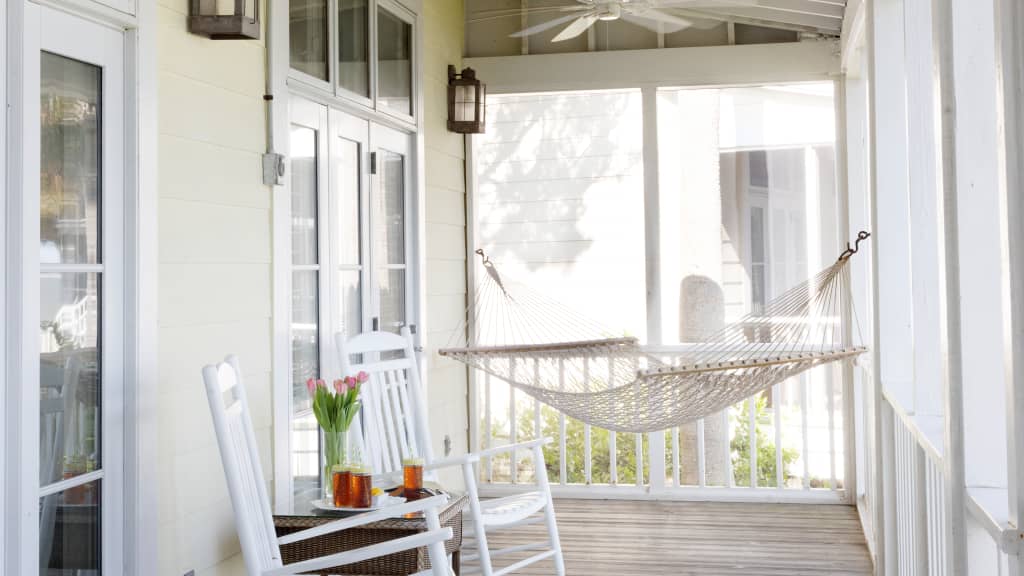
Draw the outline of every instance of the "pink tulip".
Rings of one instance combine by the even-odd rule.
[[[345,392],[345,382],[340,379],[336,379],[333,383],[335,390],[337,394],[341,394]]]
[[[311,396],[315,393],[316,387],[315,381],[313,378],[309,378],[308,380],[307,378],[306,384],[308,392]]]
[[[316,382],[317,387],[320,388],[326,389],[327,387],[326,381],[322,379],[318,379]]]
[[[368,373],[364,371],[360,371],[356,376],[356,380],[360,383],[364,383],[368,381],[369,377]]]
[[[345,384],[347,389],[351,389],[355,387],[356,383],[354,378],[351,376],[347,376],[345,379]]]

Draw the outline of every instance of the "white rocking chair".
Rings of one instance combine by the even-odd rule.
[[[452,529],[440,527],[438,508],[446,503],[446,497],[440,496],[349,517],[278,538],[276,534],[244,390],[236,357],[229,355],[224,363],[204,367],[203,374],[235,516],[237,529],[248,576],[280,576],[310,573],[420,547],[427,545],[432,569],[421,573],[436,576],[447,576],[451,574],[443,543],[452,537]],[[411,536],[282,566],[280,545],[296,542],[415,512],[424,512],[430,530]]]
[[[552,558],[556,575],[564,576],[565,570],[542,448],[552,439],[546,438],[497,447],[459,457],[434,459],[429,438],[425,397],[421,387],[413,337],[406,326],[401,336],[386,332],[368,332],[347,339],[340,332],[335,338],[343,374],[366,371],[371,380],[363,386],[361,394],[367,454],[375,473],[400,479],[403,458],[417,457],[425,459],[424,474],[429,479],[436,479],[436,469],[461,466],[469,500],[472,529],[465,537],[475,541],[477,553],[461,556],[468,566],[462,570],[463,574],[480,573],[484,576],[497,576],[511,573],[533,563]],[[532,451],[536,470],[536,483],[532,490],[511,496],[480,501],[473,464],[484,458],[514,450]],[[488,549],[487,532],[541,522],[547,525],[548,541],[495,550]],[[531,556],[498,569],[493,568],[492,558],[524,551],[538,551]],[[362,355],[359,364],[351,361],[353,355]],[[392,356],[401,351],[402,358],[380,360]]]

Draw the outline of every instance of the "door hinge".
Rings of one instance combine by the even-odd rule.
[[[377,174],[377,152],[370,152],[370,172],[373,176]]]

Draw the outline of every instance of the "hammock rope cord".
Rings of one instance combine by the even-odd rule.
[[[636,338],[616,332],[525,285],[505,277],[482,251],[477,251],[485,271],[463,323],[440,354],[505,381],[525,393],[582,422],[618,432],[652,432],[678,426],[709,416],[805,371],[837,361],[852,360],[867,349],[853,344],[853,326],[844,331],[843,317],[854,318],[848,261],[870,234],[861,231],[854,246],[848,246],[835,263],[766,304],[763,310],[752,313],[701,338],[700,342],[650,350],[644,349]]]

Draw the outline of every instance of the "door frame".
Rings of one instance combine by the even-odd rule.
[[[335,355],[334,335],[344,312],[339,305],[338,283],[334,277],[340,268],[337,248],[339,222],[334,198],[337,185],[334,164],[338,159],[336,139],[345,139],[360,144],[360,330],[372,330],[373,318],[380,315],[374,242],[375,211],[372,205],[378,191],[379,175],[371,172],[371,154],[383,149],[404,154],[404,191],[405,311],[406,325],[420,325],[424,314],[421,305],[422,252],[415,247],[424,225],[420,218],[420,186],[417,180],[417,133],[401,130],[368,117],[298,94],[289,94],[286,137],[295,125],[317,130],[317,182],[318,304],[320,375],[324,379],[336,377],[340,369]],[[289,510],[293,492],[291,453],[292,407],[291,306],[292,291],[291,214],[291,176],[289,168],[283,185],[275,189],[274,211],[275,329],[275,359],[283,368],[274,372],[274,428],[288,433],[274,435],[274,507],[284,514]],[[278,150],[290,146],[290,137],[279,139]]]
[[[37,277],[27,275],[25,264],[37,255],[37,242],[25,242],[25,221],[11,215],[23,213],[23,190],[36,179],[24,167],[25,121],[27,90],[22,52],[27,44],[25,18],[43,7],[120,31],[124,34],[124,156],[122,177],[124,188],[124,288],[123,371],[125,383],[124,407],[122,560],[119,564],[126,574],[141,573],[157,564],[157,509],[152,504],[157,494],[157,347],[157,110],[156,5],[140,1],[131,14],[88,0],[8,0],[0,10],[0,26],[5,32],[6,44],[0,47],[0,77],[4,78],[2,96],[8,114],[0,119],[0,177],[7,202],[0,202],[0,246],[6,262],[0,279],[21,279],[17,284],[0,284],[0,318],[5,321],[0,337],[0,359],[5,359],[0,415],[4,438],[21,438],[26,416],[20,408],[27,399],[18,385],[26,361],[37,364],[7,332],[16,333],[10,326],[24,323],[23,305],[27,295],[36,292]],[[0,510],[6,519],[17,513],[24,522],[38,515],[38,506],[24,506],[26,490],[38,491],[38,467],[23,473],[25,451],[38,455],[39,445],[22,439],[20,443],[0,442]],[[38,571],[38,554],[26,549],[19,522],[0,523],[0,572],[28,574]]]

